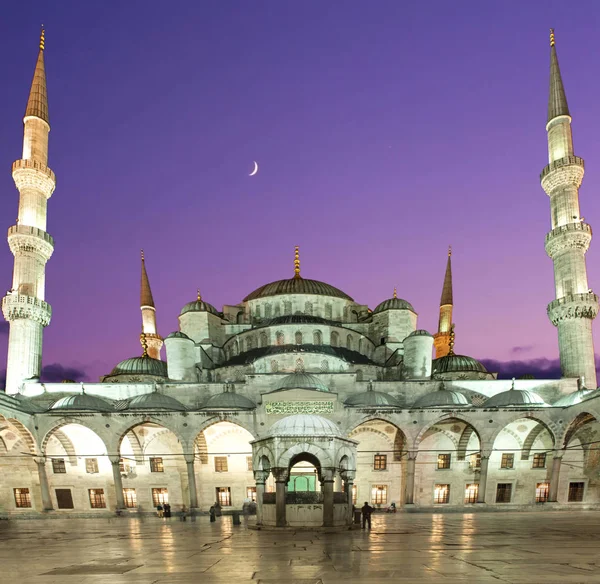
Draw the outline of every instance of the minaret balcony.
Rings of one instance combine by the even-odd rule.
[[[567,186],[573,186],[579,188],[583,179],[584,171],[584,160],[576,156],[567,156],[560,159],[553,161],[544,168],[540,176],[541,184],[545,192],[549,195],[557,189]]]
[[[54,250],[54,240],[52,236],[43,230],[32,226],[24,225],[14,225],[9,228],[7,237],[10,249],[15,256],[20,252],[32,252],[37,253],[43,257],[45,261],[49,260]]]
[[[40,191],[49,199],[54,191],[56,184],[56,178],[54,172],[47,166],[37,161],[29,159],[21,159],[15,161],[12,166],[12,173],[13,179],[19,191],[23,189],[35,189]]]
[[[592,319],[596,318],[598,311],[598,296],[591,292],[590,293],[570,294],[555,300],[550,303],[547,308],[547,312],[550,320],[556,326],[561,322],[567,320],[586,318],[587,319]]]
[[[43,326],[47,326],[50,322],[52,314],[52,308],[48,303],[36,297],[9,292],[2,300],[2,311],[6,320],[11,321],[19,319],[25,319],[32,320],[39,323]]]
[[[582,222],[574,222],[556,228],[546,234],[545,239],[545,250],[549,257],[553,258],[565,251],[570,250],[580,250],[583,254],[588,250],[592,236],[592,229],[590,225]]]

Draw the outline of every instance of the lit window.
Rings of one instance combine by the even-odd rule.
[[[536,453],[533,457],[533,461],[532,468],[545,468],[546,466],[546,453]]]
[[[436,484],[434,491],[434,504],[445,504],[449,503],[450,489],[450,484]]]
[[[448,454],[438,454],[437,463],[437,468],[440,469],[450,469],[451,458],[451,454],[447,453]]]
[[[86,466],[86,473],[93,474],[98,473],[99,471],[97,458],[86,458],[85,464]]]
[[[583,502],[584,490],[585,486],[584,482],[569,482],[568,501],[571,502]]]
[[[374,485],[372,488],[372,504],[387,504],[387,485]]]
[[[252,456],[248,456],[246,457],[247,463],[247,471],[253,471],[253,465]]]
[[[231,491],[230,487],[216,487],[216,500],[222,507],[227,506],[231,506]]]
[[[474,453],[470,455],[469,464],[470,469],[472,470],[481,468],[481,453]]]
[[[466,484],[465,495],[465,504],[477,503],[479,483]]]
[[[31,508],[31,502],[30,493],[28,488],[15,488],[14,493],[15,503],[17,508]]]
[[[153,472],[160,472],[160,473],[164,472],[164,468],[163,459],[162,457],[152,457],[154,458],[150,458],[150,471]]]
[[[228,472],[228,460],[226,456],[215,456],[214,459],[214,466],[215,472]]]
[[[62,474],[66,473],[66,469],[65,460],[62,458],[53,458],[52,461],[53,474]]]
[[[387,470],[387,455],[377,454],[375,455],[374,456],[374,470],[377,471],[382,471]]]
[[[256,503],[257,499],[256,487],[247,487],[247,492],[246,497],[252,501]]]
[[[496,503],[510,503],[512,494],[512,483],[497,483],[496,499]]]
[[[502,454],[501,463],[501,468],[504,469],[512,469],[514,465],[514,454],[512,453],[504,453]]]
[[[168,488],[152,488],[152,497],[153,505],[155,508],[159,505],[163,505],[168,502]]]
[[[126,508],[135,508],[137,503],[136,490],[132,488],[123,488],[123,494]]]
[[[106,508],[106,505],[104,491],[103,489],[89,489],[89,497],[91,508]]]
[[[353,484],[352,489],[352,504],[355,505],[356,505],[357,501],[357,491],[358,491],[357,487],[358,486]]]
[[[536,503],[540,503],[547,502],[548,500],[549,487],[549,483],[536,483]]]

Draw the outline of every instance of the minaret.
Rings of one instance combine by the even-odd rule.
[[[144,252],[141,249],[141,290],[140,303],[142,315],[142,332],[140,339],[145,354],[154,359],[160,359],[160,352],[163,345],[163,339],[157,334],[156,317],[156,311],[145,264]]]
[[[439,358],[447,355],[450,351],[450,341],[452,322],[453,301],[452,282],[451,255],[453,254],[449,246],[447,263],[442,292],[440,303],[440,310],[438,331],[434,336],[434,345],[436,354],[435,358]]]
[[[556,299],[548,305],[547,310],[550,320],[558,329],[561,368],[563,377],[584,377],[587,388],[596,388],[596,377],[592,329],[592,322],[598,311],[598,298],[588,287],[585,257],[592,235],[591,228],[580,215],[578,191],[584,175],[584,160],[574,155],[570,115],[558,62],[553,28],[550,34],[550,86],[547,124],[549,163],[543,170],[540,177],[542,187],[550,198],[552,230],[545,236],[545,250],[554,263],[554,274]]]
[[[47,202],[55,188],[55,176],[48,166],[48,135],[50,131],[44,58],[44,47],[45,35],[42,29],[37,61],[24,119],[23,157],[12,164],[12,176],[20,195],[17,223],[8,229],[8,244],[14,256],[13,280],[12,287],[2,301],[2,309],[5,318],[10,324],[7,365],[6,393],[17,393],[24,380],[39,377],[41,372],[43,328],[49,324],[52,312],[49,304],[45,302],[45,267],[54,250],[54,239],[46,232]]]

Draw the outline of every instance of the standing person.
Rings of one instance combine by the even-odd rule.
[[[246,499],[243,504],[242,511],[244,521],[244,525],[247,525],[250,513],[250,501]]]
[[[215,505],[211,506],[209,510],[210,522],[212,523],[216,521],[215,514],[216,516]]]
[[[180,521],[186,521],[186,516],[187,512],[186,507],[185,505],[182,505],[180,517]]]
[[[159,518],[163,518],[164,515],[163,506],[159,503],[156,507],[157,514]]]
[[[362,528],[365,529],[365,526],[368,522],[368,529],[371,529],[371,515],[373,511],[373,507],[372,507],[367,503],[369,502],[365,502],[363,507],[361,508],[362,518]]]
[[[221,517],[222,515],[222,508],[219,502],[217,501],[214,506],[215,512],[216,517]]]
[[[169,503],[165,503],[164,506],[164,516],[167,518],[171,518],[171,507]]]

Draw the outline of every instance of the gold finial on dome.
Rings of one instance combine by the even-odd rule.
[[[45,31],[44,26],[42,23],[41,28],[40,41],[39,47],[42,52],[45,48]]]
[[[148,345],[145,333],[141,333],[140,338],[141,343],[143,348],[143,352],[142,357],[148,357]]]
[[[554,30],[552,27],[550,30],[550,46],[553,47],[555,46],[555,37]]]
[[[141,257],[142,263],[145,259],[144,254],[144,250],[142,249],[140,250],[141,254]]]
[[[200,289],[198,287],[197,292],[197,301],[201,302],[202,301],[202,297]]]
[[[300,278],[300,267],[299,250],[299,246],[295,246],[294,270],[294,278]]]
[[[449,347],[448,355],[453,356],[454,354],[454,349],[453,349],[455,342],[455,327],[454,323],[453,323],[450,328],[450,332],[448,345]]]
[[[393,294],[393,298],[396,299],[397,297],[397,289],[394,285]]]
[[[448,257],[451,257],[452,255],[452,247],[453,246],[449,245],[448,250]]]

